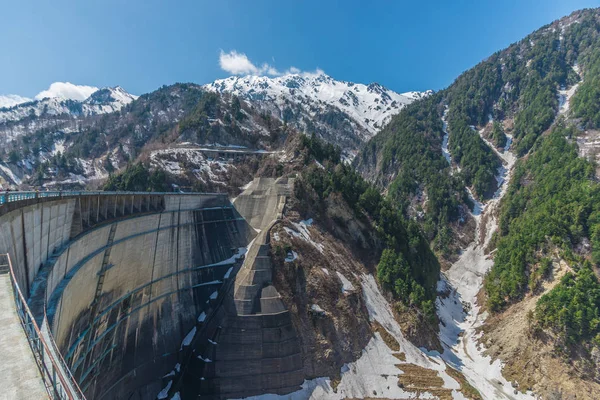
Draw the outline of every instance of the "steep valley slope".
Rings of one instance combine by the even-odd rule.
[[[444,360],[459,367],[484,398],[524,398],[533,392],[542,398],[598,398],[598,320],[597,237],[595,143],[598,109],[593,96],[597,93],[599,16],[597,9],[580,11],[544,27],[461,75],[449,88],[419,102],[411,104],[365,146],[354,165],[398,200],[407,213],[415,213],[434,249],[448,267],[439,285],[438,312]],[[476,224],[472,243],[464,247],[465,218],[459,210],[467,205]]]

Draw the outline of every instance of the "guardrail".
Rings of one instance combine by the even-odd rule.
[[[6,191],[4,192],[0,192],[0,205],[11,202],[40,198],[54,198],[71,197],[97,195],[191,195],[195,196],[202,195],[210,196],[221,195],[228,195],[225,193],[207,193],[185,192],[145,192],[123,191]]]
[[[9,254],[0,254],[0,265],[3,258],[8,266],[11,283],[13,289],[17,312],[28,341],[39,369],[46,388],[51,399],[70,400],[85,400],[83,393],[74,379],[51,338],[49,346],[36,322],[18,285]]]

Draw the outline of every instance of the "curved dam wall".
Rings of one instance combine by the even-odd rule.
[[[161,378],[179,362],[183,339],[196,324],[198,316],[209,307],[211,299],[235,266],[234,255],[257,234],[235,210],[225,195],[138,195],[127,196],[80,196],[72,198],[50,199],[0,210],[0,252],[11,253],[19,285],[29,296],[29,304],[36,319],[53,337],[69,369],[88,399],[154,399],[162,387]]]
[[[28,293],[39,270],[42,265],[54,251],[69,241],[75,205],[75,199],[63,199],[54,201],[27,205],[27,201],[21,208],[11,204],[13,210],[6,210],[0,217],[0,252],[10,254],[14,265],[17,282],[24,293]],[[3,206],[3,209],[8,208],[8,204]]]

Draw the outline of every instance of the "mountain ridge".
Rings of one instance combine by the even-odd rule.
[[[139,97],[127,92],[119,86],[107,87],[95,90],[89,96],[82,100],[77,100],[60,96],[48,97],[44,97],[40,99],[29,99],[15,95],[2,96],[5,98],[12,98],[16,101],[24,101],[7,107],[0,107],[0,123],[13,122],[29,117],[33,114],[38,117],[44,114],[58,115],[63,114],[70,114],[75,116],[101,114],[117,111]]]
[[[273,78],[265,76],[231,76],[202,86],[208,90],[223,93],[230,93],[252,102],[285,122],[294,124],[298,129],[307,133],[317,133],[332,143],[341,140],[341,147],[355,152],[361,144],[372,137],[396,114],[404,107],[416,100],[430,95],[434,91],[397,93],[378,83],[363,84],[337,80],[319,71],[315,73],[288,74]]]

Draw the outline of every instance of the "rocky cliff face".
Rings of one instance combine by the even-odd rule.
[[[272,228],[271,245],[273,252],[274,273],[273,282],[288,309],[292,310],[292,319],[301,339],[305,376],[309,379],[326,376],[334,380],[339,379],[342,365],[357,359],[373,334],[365,301],[361,289],[359,276],[373,272],[376,251],[383,246],[366,225],[355,219],[351,211],[342,204],[332,204],[332,219],[325,221],[305,219],[294,209],[293,198],[283,221]],[[334,223],[333,218],[347,222],[343,224]],[[363,255],[370,252],[374,253],[370,257]]]

